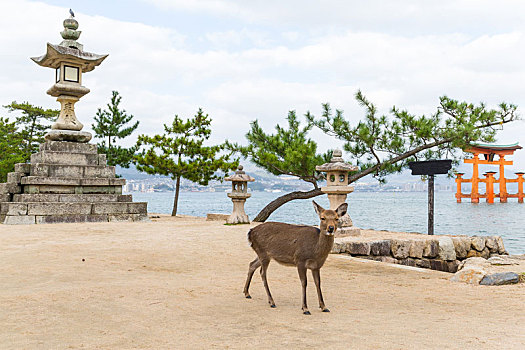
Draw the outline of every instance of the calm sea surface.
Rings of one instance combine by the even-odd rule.
[[[516,199],[509,199],[508,203],[495,203],[490,205],[485,203],[473,204],[466,202],[457,204],[453,192],[435,192],[435,234],[497,235],[501,235],[510,254],[525,254],[525,204],[518,204]],[[385,192],[369,193],[359,192],[348,195],[349,213],[356,227],[368,229],[427,233],[427,192]],[[212,193],[182,192],[179,198],[179,214],[204,217],[208,213],[232,213],[232,203],[225,193],[216,192]],[[310,200],[296,200],[286,204],[272,214],[269,221],[281,221],[291,223],[318,224],[318,219]],[[148,201],[148,212],[171,214],[174,194],[170,192],[148,193],[133,192],[134,201]],[[245,208],[251,220],[268,202],[284,193],[253,192],[252,197],[247,200]],[[314,199],[323,207],[328,208],[328,200],[326,196],[320,196]]]

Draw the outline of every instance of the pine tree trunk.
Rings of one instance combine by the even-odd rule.
[[[176,216],[177,212],[177,208],[179,195],[180,186],[180,182],[181,176],[177,177],[176,185],[176,189],[175,193],[174,202],[172,213],[172,216]]]
[[[323,194],[321,190],[318,188],[307,192],[297,191],[289,193],[277,198],[264,207],[259,213],[253,221],[256,222],[265,222],[273,212],[286,203],[293,200],[298,199],[307,199],[315,197]]]

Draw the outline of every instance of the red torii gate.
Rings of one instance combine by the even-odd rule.
[[[487,203],[494,203],[494,198],[499,197],[502,203],[507,202],[507,198],[518,198],[518,203],[523,203],[524,194],[523,190],[524,172],[516,172],[517,179],[506,179],[504,173],[504,165],[513,165],[513,161],[504,160],[506,155],[511,155],[517,150],[523,148],[516,143],[509,145],[500,145],[474,144],[465,151],[473,154],[473,158],[464,160],[464,163],[473,163],[473,173],[471,179],[462,179],[463,173],[456,173],[457,190],[456,197],[458,203],[461,203],[461,198],[470,198],[472,203],[479,203],[479,198],[486,198]],[[489,171],[484,174],[484,179],[479,178],[478,164],[499,165],[499,179],[494,178],[495,172]],[[506,186],[507,183],[518,183],[518,193],[514,194],[508,194]],[[472,189],[470,194],[465,194],[461,192],[461,183],[472,183]],[[480,182],[485,183],[486,190],[484,194],[480,194],[478,187]],[[494,194],[494,183],[499,183],[499,194]],[[479,159],[479,154],[483,154],[485,159]],[[494,155],[498,155],[498,160],[494,160]]]

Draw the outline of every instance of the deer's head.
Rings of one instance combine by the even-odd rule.
[[[329,210],[331,209],[326,210],[314,201],[313,200],[313,204],[316,212],[319,216],[320,220],[320,228],[321,232],[323,232],[327,235],[334,235],[335,231],[337,230],[339,218],[346,214],[348,205],[349,204],[345,203],[341,204],[336,210]]]

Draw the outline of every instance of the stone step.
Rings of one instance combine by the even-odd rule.
[[[21,172],[11,172],[7,174],[7,183],[11,183],[20,184],[21,178],[26,175],[25,174]]]
[[[0,215],[3,223],[11,225],[28,224],[42,224],[65,223],[103,222],[126,221],[132,221],[136,222],[143,221],[149,221],[147,214],[117,214],[113,215],[107,214],[100,215],[86,214],[69,214],[67,215],[32,215],[20,216]]]
[[[12,194],[21,193],[21,186],[15,183],[0,183],[0,194]]]
[[[28,194],[122,194],[122,185],[114,186],[84,186],[50,185],[23,185],[23,193]]]
[[[65,165],[41,163],[35,163],[31,165],[30,176],[57,177],[87,178],[115,178],[115,166],[91,165]]]
[[[122,178],[90,178],[68,177],[56,177],[34,176],[26,176],[21,179],[21,185],[45,185],[68,186],[122,186],[126,184],[126,180]]]
[[[4,202],[0,204],[0,215],[13,216],[37,216],[60,215],[78,215],[131,214],[147,214],[147,202],[111,202],[91,203],[79,202],[75,203],[53,202]]]
[[[28,163],[17,163],[14,168],[15,170],[15,172],[23,173],[25,175],[29,175],[30,173],[30,164]]]
[[[39,150],[42,151],[66,152],[79,153],[86,153],[97,154],[97,146],[94,144],[83,143],[62,141],[46,141],[40,145]]]
[[[31,155],[31,164],[40,163],[50,164],[73,165],[97,165],[106,166],[106,155],[104,154],[83,153],[69,152],[64,152],[50,151],[44,150]]]
[[[12,202],[65,202],[69,203],[80,202],[92,203],[99,202],[132,202],[132,195],[104,194],[15,194],[12,198]],[[0,200],[2,198],[0,194]]]

